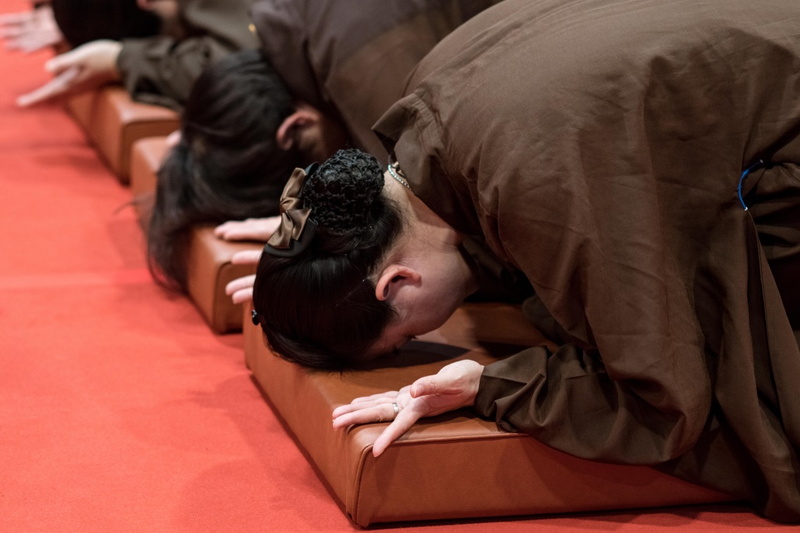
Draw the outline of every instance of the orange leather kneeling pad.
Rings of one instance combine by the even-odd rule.
[[[309,371],[274,356],[264,344],[262,331],[250,323],[248,308],[244,328],[245,352],[247,363],[276,412],[281,417],[353,522],[361,526],[387,522],[507,516],[666,506],[728,500],[725,495],[686,483],[647,467],[611,465],[582,460],[552,449],[523,434],[506,433],[466,409],[420,422],[376,459],[372,455],[372,444],[387,424],[376,423],[334,431],[331,425],[331,410],[357,397],[400,388],[425,375],[432,374],[454,359],[471,358],[485,364],[495,360],[488,352],[510,354],[519,347],[547,343],[525,320],[516,307],[499,304],[471,304],[463,306],[443,327],[411,343],[388,367],[339,373]]]
[[[188,259],[189,269],[187,279],[189,296],[213,331],[217,333],[240,331],[242,324],[242,313],[241,306],[233,303],[225,292],[225,287],[230,281],[255,272],[255,265],[235,265],[231,263],[231,258],[237,251],[263,248],[263,244],[244,242],[227,242],[213,236],[213,227],[200,227],[193,230]],[[154,198],[158,170],[168,151],[166,137],[152,137],[138,140],[133,147],[131,161],[131,191],[134,196],[134,204],[142,227],[147,229]]]
[[[121,183],[127,184],[129,179],[131,150],[134,142],[144,137],[164,136],[179,128],[180,118],[175,111],[162,107],[134,102],[123,87],[111,85],[69,97],[66,103],[67,110],[86,133],[89,140],[97,149]]]
[[[230,258],[238,251],[264,248],[262,244],[247,242],[231,242],[218,239],[213,233],[213,227],[204,226],[194,229],[188,259],[189,270],[187,280],[189,296],[212,330],[217,333],[240,331],[242,327],[242,305],[233,304],[229,296],[225,294],[225,286],[232,280],[255,273],[256,265],[233,265]]]
[[[168,152],[167,136],[143,138],[135,142],[132,147],[130,169],[130,187],[135,207],[141,226],[147,228],[154,200],[157,182],[158,171]]]

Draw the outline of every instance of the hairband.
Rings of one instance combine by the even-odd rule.
[[[280,213],[281,223],[264,247],[264,252],[277,257],[293,257],[299,254],[307,248],[312,240],[318,224],[310,218],[311,208],[303,208],[301,193],[306,179],[314,173],[318,167],[318,163],[314,163],[305,169],[298,168],[294,170],[283,191],[280,202]]]

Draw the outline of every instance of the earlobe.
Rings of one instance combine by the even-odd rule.
[[[402,287],[410,285],[417,285],[421,279],[421,274],[414,269],[406,266],[392,264],[385,268],[381,273],[375,285],[375,296],[377,300],[390,302],[395,299],[398,292]]]

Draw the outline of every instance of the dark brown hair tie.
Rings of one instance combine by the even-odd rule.
[[[319,165],[314,163],[304,170],[299,168],[295,169],[288,181],[283,191],[280,202],[280,211],[281,223],[264,247],[264,252],[277,257],[293,257],[299,254],[307,248],[312,240],[315,233],[317,224],[310,218],[311,208],[304,208],[301,193],[305,180],[315,172]]]

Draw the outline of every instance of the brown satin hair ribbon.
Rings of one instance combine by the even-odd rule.
[[[315,232],[316,224],[310,217],[311,209],[302,207],[303,202],[300,196],[305,179],[315,171],[318,166],[315,162],[304,170],[299,168],[294,170],[283,191],[280,202],[280,210],[281,224],[273,234],[265,246],[264,251],[272,255],[283,257],[291,257],[300,253],[308,246]]]

